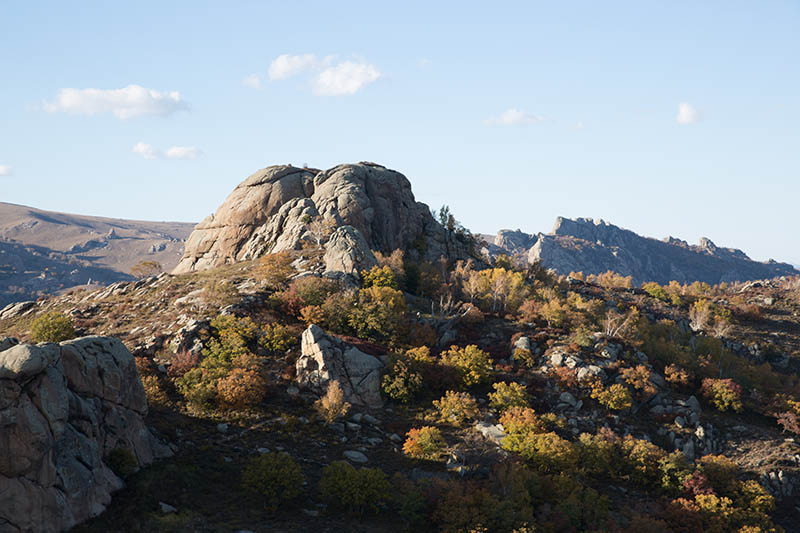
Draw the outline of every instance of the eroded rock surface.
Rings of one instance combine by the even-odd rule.
[[[105,337],[86,337],[58,344],[24,345],[0,338],[0,477],[0,532],[34,531],[38,532],[61,531],[102,512],[111,499],[111,493],[123,487],[123,482],[108,466],[105,459],[115,450],[123,449],[141,466],[171,454],[169,448],[157,440],[143,423],[148,404],[132,356],[119,340]]]
[[[381,407],[383,403],[380,393],[380,380],[383,364],[379,359],[333,337],[325,334],[321,328],[312,324],[302,334],[302,354],[296,363],[297,379],[300,386],[308,388],[321,395],[326,392],[328,384],[332,381],[338,381],[343,391],[345,400],[356,406],[375,408]]]
[[[400,173],[372,163],[342,164],[326,171],[297,168],[285,165],[268,167],[257,172],[238,185],[216,212],[198,225],[188,240],[183,257],[175,270],[176,274],[205,269],[282,251],[300,249],[305,242],[324,247],[326,271],[352,273],[375,260],[370,250],[388,253],[400,248],[413,256],[435,260],[443,255],[452,259],[467,257],[467,248],[455,235],[433,219],[428,206],[415,200],[408,179]]]

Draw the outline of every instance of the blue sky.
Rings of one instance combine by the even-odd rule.
[[[797,206],[800,195],[800,2],[402,2],[8,2],[0,5],[0,200],[60,211],[140,219],[198,221],[215,210],[234,186],[260,167],[285,163],[326,168],[342,162],[374,161],[403,172],[412,182],[417,199],[435,207],[446,203],[472,231],[491,232],[504,228],[549,232],[556,215],[599,218],[656,238],[672,235],[693,242],[706,235],[719,245],[739,247],[756,259],[774,258],[800,264]]]

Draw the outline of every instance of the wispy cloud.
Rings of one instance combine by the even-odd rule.
[[[158,149],[149,144],[142,142],[138,142],[133,146],[132,151],[145,159],[151,160],[160,159],[196,159],[202,155],[202,151],[195,147],[189,147],[173,146],[164,151]]]
[[[125,119],[143,116],[167,116],[180,110],[188,110],[189,106],[177,91],[165,92],[149,89],[136,85],[130,85],[124,88],[107,90],[91,88],[83,89],[66,88],[59,90],[54,101],[50,102],[44,102],[43,109],[48,112],[64,112],[68,113],[92,115],[109,112],[118,118]]]
[[[0,165],[0,176],[10,176],[13,174],[13,170],[11,166],[7,165]]]
[[[523,125],[540,123],[544,121],[543,117],[520,110],[516,108],[510,108],[499,115],[485,120],[485,124],[502,125]]]
[[[427,68],[431,66],[432,66],[433,61],[428,58],[422,57],[424,58],[420,58],[417,62],[417,65],[421,68]]]
[[[381,77],[381,73],[375,66],[365,63],[358,63],[346,61],[324,70],[316,77],[314,88],[316,94],[323,95],[351,95],[356,93],[367,85],[376,81]]]
[[[268,76],[270,81],[274,81],[289,78],[305,71],[316,67],[319,62],[314,54],[293,55],[289,54],[282,54],[273,60],[270,65],[268,71]]]
[[[681,125],[690,125],[700,121],[700,111],[688,103],[680,103],[678,107],[678,112],[676,118],[676,122]]]
[[[243,86],[250,88],[257,89],[261,88],[262,82],[261,76],[257,74],[252,74],[243,78],[241,82]]]

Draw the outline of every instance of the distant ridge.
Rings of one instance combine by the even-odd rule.
[[[685,241],[669,237],[663,240],[648,238],[601,220],[597,222],[589,218],[570,219],[558,216],[550,233],[527,234],[519,230],[501,230],[483,250],[488,255],[507,253],[529,263],[539,259],[543,265],[565,275],[572,271],[588,274],[597,274],[610,270],[626,276],[631,276],[637,285],[650,280],[664,284],[673,280],[684,283],[699,281],[712,284],[770,278],[788,275],[800,275],[800,271],[790,264],[773,261],[760,262],[750,259],[742,250],[718,247],[708,238],[701,238],[697,245],[690,245]]]

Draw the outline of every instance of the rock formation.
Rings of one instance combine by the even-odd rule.
[[[113,453],[131,457],[139,467],[150,463],[156,458],[170,455],[170,449],[159,443],[144,424],[147,405],[143,388],[139,380],[133,357],[119,340],[105,337],[85,337],[59,344],[23,345],[11,339],[0,339],[0,468],[0,531],[61,531],[102,512],[111,499],[111,493],[123,487],[123,482],[107,465],[106,458]]]
[[[572,271],[588,274],[597,274],[610,270],[632,278],[635,285],[652,280],[663,284],[673,280],[684,283],[699,281],[711,284],[769,278],[800,273],[789,264],[771,261],[764,263],[751,260],[742,250],[718,247],[707,238],[702,238],[697,246],[670,237],[662,241],[641,236],[603,221],[595,222],[591,219],[579,218],[574,220],[558,217],[551,233],[530,235],[517,231],[504,230],[498,233],[493,245],[486,248],[490,253],[500,247],[504,252],[531,262],[538,260],[545,266],[561,274],[567,274]]]
[[[381,407],[383,402],[380,393],[380,381],[383,364],[379,359],[324,333],[322,329],[315,325],[311,325],[302,334],[302,354],[296,364],[298,385],[308,388],[320,395],[325,394],[329,382],[338,381],[343,391],[345,400],[354,405],[375,408]]]
[[[173,273],[179,274],[259,257],[268,253],[300,249],[304,241],[325,246],[326,271],[352,273],[374,262],[371,250],[389,253],[397,249],[404,250],[413,256],[436,260],[442,255],[451,258],[467,257],[468,252],[464,243],[434,220],[427,205],[415,201],[409,180],[400,173],[372,163],[342,164],[324,172],[283,165],[262,169],[238,185],[216,212],[198,225],[188,239],[184,255]]]

